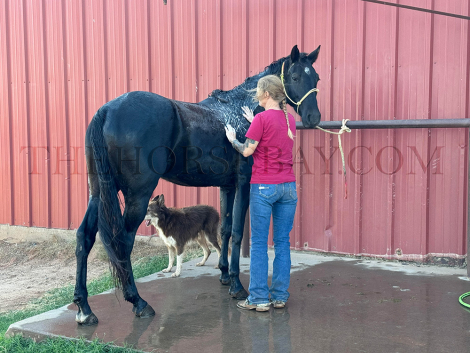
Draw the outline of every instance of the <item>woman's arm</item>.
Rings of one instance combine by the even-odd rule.
[[[241,143],[237,140],[236,139],[231,142],[233,147],[245,157],[247,157],[253,154],[257,147],[259,143],[258,141],[255,141],[251,139],[247,138],[244,144]]]
[[[257,147],[259,143],[260,142],[247,138],[246,140],[243,144],[239,142],[236,138],[236,133],[234,129],[229,125],[225,127],[226,133],[226,135],[229,141],[235,149],[245,157],[247,157],[253,154]]]

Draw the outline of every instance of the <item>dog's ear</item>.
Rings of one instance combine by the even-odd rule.
[[[162,195],[164,194],[160,195],[159,201],[160,205],[164,205],[165,204],[164,195]]]
[[[158,195],[154,197],[151,201],[158,201],[159,197],[159,195]]]

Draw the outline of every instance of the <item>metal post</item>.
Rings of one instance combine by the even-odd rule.
[[[408,120],[374,120],[348,121],[347,126],[352,129],[382,129],[405,128],[449,128],[470,127],[470,119],[412,119]],[[318,126],[324,129],[340,129],[342,125],[342,121],[322,121]],[[306,129],[301,122],[296,122],[296,129]]]
[[[469,227],[470,221],[470,129],[468,129],[469,130],[468,147],[468,171],[467,198],[467,256],[466,261],[467,273],[467,277],[470,277],[470,225]]]

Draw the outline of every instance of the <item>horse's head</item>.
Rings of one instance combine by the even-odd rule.
[[[316,50],[309,54],[300,53],[296,44],[292,50],[290,55],[284,63],[282,68],[281,79],[288,97],[286,102],[296,109],[297,113],[301,116],[303,125],[308,128],[313,128],[319,124],[321,117],[317,101],[317,84],[320,79],[312,65],[316,60],[320,50],[320,45]]]

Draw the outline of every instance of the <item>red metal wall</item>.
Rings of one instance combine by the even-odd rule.
[[[321,44],[321,52],[315,67],[321,78],[319,104],[324,120],[469,118],[470,28],[467,20],[354,0],[168,0],[166,7],[161,0],[21,0],[5,0],[0,3],[0,95],[1,173],[0,224],[77,229],[86,209],[88,195],[84,157],[84,136],[87,125],[97,108],[107,101],[129,90],[148,90],[175,99],[193,102],[202,101],[214,88],[231,89],[275,60],[287,55],[294,44],[308,53]],[[431,253],[460,258],[466,253],[467,131],[462,129],[354,131],[343,138],[347,164],[349,197],[345,201],[337,139],[319,131],[305,130],[298,133],[295,150],[295,171],[298,179],[299,201],[294,230],[291,235],[293,248],[394,258],[396,251],[403,253],[401,258],[420,259]],[[218,190],[214,188],[185,188],[162,182],[155,192],[163,192],[170,205],[178,207],[206,202],[218,207]],[[399,4],[470,16],[470,0],[389,0]],[[149,228],[140,227],[140,234],[149,234]]]

